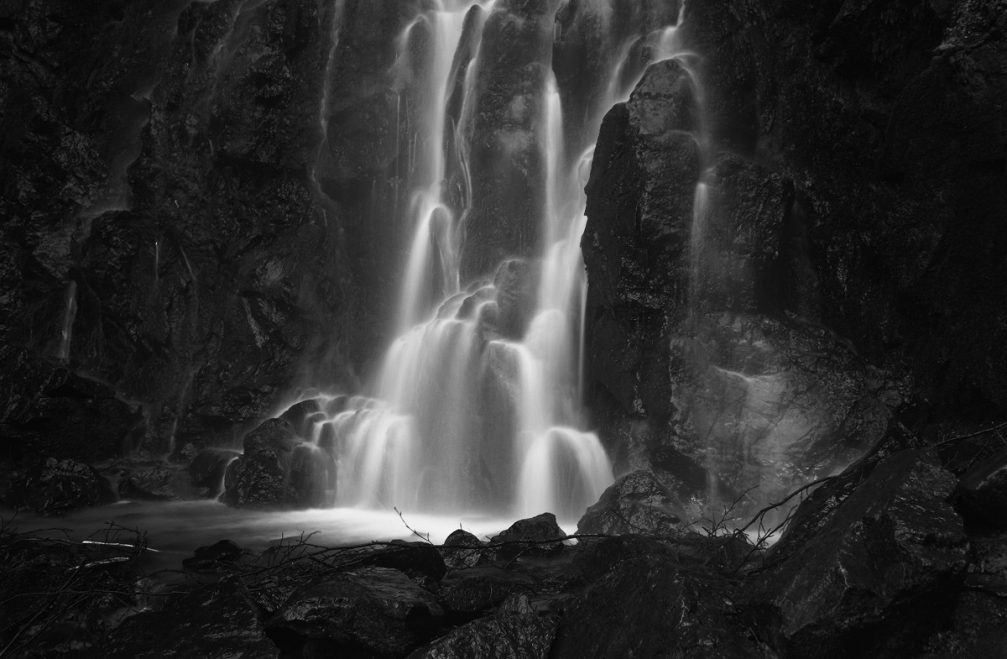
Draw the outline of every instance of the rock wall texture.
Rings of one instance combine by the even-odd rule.
[[[6,0],[0,4],[0,181],[0,251],[0,419],[3,458],[19,460],[59,453],[95,460],[140,447],[165,454],[185,446],[234,441],[251,422],[259,422],[299,384],[353,388],[357,373],[380,344],[388,261],[397,245],[384,239],[392,222],[368,224],[374,206],[391,206],[396,166],[395,101],[384,78],[395,55],[392,37],[416,10],[412,3],[222,0],[218,2],[77,2]]]
[[[778,491],[839,468],[880,438],[893,415],[931,440],[998,421],[1007,413],[1007,303],[1007,179],[1007,6],[1001,0],[887,3],[706,0],[686,5],[681,36],[695,54],[650,67],[628,101],[607,115],[596,151],[583,247],[589,280],[586,405],[620,472],[649,469],[680,494],[714,490],[726,496],[769,484]],[[353,392],[387,338],[407,238],[400,226],[419,174],[410,168],[422,100],[404,84],[403,62],[420,63],[428,46],[417,28],[404,61],[395,39],[426,3],[298,0],[138,1],[0,0],[0,456],[19,464],[54,456],[93,462],[138,449],[176,455],[187,445],[235,445],[297,387],[308,384]],[[525,87],[543,84],[550,59],[565,106],[589,105],[591,91],[572,84],[579,68],[604,72],[617,54],[597,34],[623,35],[671,21],[679,2],[612,3],[611,12],[583,2],[515,2],[488,17],[474,9],[467,30],[483,29],[485,52],[510,52],[494,40],[528,41],[519,61],[489,60],[499,73],[483,86],[474,122],[471,190],[462,185],[457,162],[446,163],[452,209],[472,200],[463,270],[467,276],[488,276],[502,256],[525,256],[538,248],[534,226],[544,192],[528,183],[543,166],[538,150],[527,145],[540,113]],[[642,40],[627,51],[630,71],[652,55]],[[567,110],[566,131],[577,135],[587,118]],[[523,193],[502,197],[497,180],[512,177]],[[501,140],[513,146],[505,159],[491,157]],[[540,47],[552,30],[553,52]]]
[[[830,473],[880,437],[893,414],[930,439],[1000,420],[1007,412],[1004,279],[1007,275],[1007,39],[1004,31],[1007,6],[1001,2],[806,3],[775,0],[732,2],[710,0],[686,5],[683,40],[697,55],[652,67],[627,104],[612,109],[603,126],[589,188],[588,224],[582,243],[591,285],[588,307],[589,408],[623,469],[652,468],[686,492],[713,487],[733,495],[761,482],[768,470],[782,484]]]

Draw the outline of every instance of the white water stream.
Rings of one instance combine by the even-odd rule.
[[[507,264],[520,282],[530,293],[520,336],[508,335],[497,323],[515,294],[489,282],[462,282],[459,275],[462,227],[467,207],[453,208],[444,191],[449,158],[459,164],[466,187],[463,204],[470,203],[469,142],[480,65],[482,29],[496,9],[496,0],[438,0],[408,25],[397,41],[396,85],[419,104],[410,141],[410,185],[404,229],[409,236],[396,322],[398,338],[392,343],[367,395],[320,397],[310,441],[323,443],[338,465],[334,505],[440,513],[484,511],[507,515],[533,515],[547,510],[573,520],[613,481],[612,468],[598,437],[585,428],[581,407],[583,368],[583,311],[588,286],[579,244],[586,223],[584,190],[602,117],[612,105],[627,98],[635,81],[626,72],[634,42],[648,43],[652,59],[664,59],[674,41],[673,30],[634,35],[621,44],[605,79],[590,82],[606,92],[594,95],[594,107],[576,109],[586,119],[582,133],[572,138],[564,131],[564,109],[555,77],[550,70],[538,99],[541,112],[535,133],[545,165],[540,254],[534,263]],[[457,119],[448,114],[453,89],[464,92]]]

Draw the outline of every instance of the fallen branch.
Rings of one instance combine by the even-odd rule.
[[[415,536],[427,543],[433,545],[432,541],[430,539],[429,533],[423,534],[412,527],[405,521],[403,514],[397,507],[392,507],[406,528]]]
[[[988,433],[993,432],[998,433],[1002,430],[1007,429],[1007,422],[1002,422],[987,428],[963,435],[955,436],[942,440],[934,445],[939,447],[976,437]]]
[[[810,482],[788,494],[785,498],[766,507],[757,512],[755,516],[744,526],[739,529],[740,532],[745,532],[754,524],[761,521],[767,513],[781,507],[794,498],[812,488],[830,481],[836,478],[836,476],[829,476]],[[788,520],[792,516],[788,514]]]

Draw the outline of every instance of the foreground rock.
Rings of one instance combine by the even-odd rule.
[[[115,632],[102,649],[106,656],[125,659],[132,657],[154,658],[164,656],[167,649],[181,656],[238,656],[253,659],[278,657],[276,645],[266,636],[253,605],[236,582],[223,583],[201,588],[175,601],[162,611],[147,612],[128,618]]]
[[[473,657],[493,659],[520,658],[525,659],[545,659],[550,656],[558,620],[555,616],[538,614],[529,604],[527,598],[518,596],[510,599],[495,613],[457,628],[429,645],[409,655],[409,659],[467,659]]]
[[[664,550],[620,561],[612,571],[590,586],[564,618],[551,656],[571,659],[588,656],[627,657],[633,656],[746,657],[764,656],[748,636],[734,587],[729,581],[710,572],[698,576],[682,567],[668,547]]]
[[[599,501],[590,507],[578,523],[577,534],[598,534],[621,535],[632,534],[655,535],[674,535],[682,528],[685,515],[666,488],[650,472],[636,471],[621,478],[604,492]]]
[[[506,558],[512,558],[522,555],[549,555],[561,552],[564,546],[561,541],[566,538],[566,533],[558,526],[555,515],[551,513],[544,513],[535,517],[517,521],[506,530],[490,539],[490,544],[497,545],[497,555]]]
[[[268,419],[244,437],[244,453],[227,464],[224,480],[224,489],[221,500],[229,505],[240,507],[307,508],[331,505],[335,486],[335,464],[328,452],[302,440],[291,423],[285,418]]]
[[[955,479],[932,455],[918,449],[900,452],[878,465],[862,484],[838,506],[818,531],[796,546],[786,535],[775,550],[786,558],[773,565],[773,551],[768,558],[772,567],[757,583],[757,596],[765,600],[764,621],[775,637],[774,644],[789,656],[844,657],[855,651],[867,651],[882,656],[913,651],[952,610],[953,600],[947,596],[956,591],[963,578],[967,562],[968,543],[962,521],[948,502],[955,488]]]
[[[266,623],[267,632],[281,649],[296,656],[319,656],[323,653],[386,657],[399,657],[433,635],[443,611],[432,594],[419,586],[398,570],[374,567],[351,571],[314,584],[295,592],[276,615]]]
[[[115,500],[115,495],[109,482],[90,465],[70,459],[58,460],[50,457],[43,463],[31,469],[19,483],[15,484],[9,496],[9,502],[16,508],[31,510],[41,515],[57,515],[69,512],[75,509],[109,503]]]
[[[1001,529],[1007,528],[1007,451],[1001,451],[990,458],[981,461],[963,475],[961,479],[957,499],[958,507],[966,518],[977,523]]]

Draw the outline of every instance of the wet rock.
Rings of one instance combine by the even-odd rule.
[[[293,451],[289,471],[289,481],[293,494],[293,504],[297,507],[305,508],[330,506],[335,502],[336,482],[336,466],[331,454],[312,444],[299,444]]]
[[[767,164],[794,182],[795,198],[784,224],[783,237],[806,267],[791,271],[795,287],[804,287],[803,304],[786,304],[797,315],[820,320],[848,338],[874,363],[910,364],[919,394],[953,417],[964,407],[980,410],[984,402],[1001,409],[1003,364],[991,365],[989,356],[1004,339],[985,316],[992,278],[1004,273],[1004,260],[992,257],[1007,241],[1000,217],[1005,206],[1002,160],[1007,137],[1002,121],[991,119],[1007,98],[1002,3],[947,3],[812,7],[785,0],[776,0],[764,6],[711,2],[686,7],[684,40],[704,56],[703,75],[708,124],[714,132],[714,143]],[[977,244],[999,247],[977,250]]]
[[[542,182],[546,164],[539,142],[545,89],[554,23],[549,3],[513,3],[500,4],[487,18],[480,48],[481,65],[474,92],[469,164],[471,176],[471,207],[468,212],[461,264],[461,277],[465,281],[488,275],[506,258],[532,256],[540,239],[540,223],[546,197]]]
[[[460,659],[474,657],[485,657],[489,659],[509,659],[514,658],[547,659],[555,635],[557,623],[555,618],[532,613],[518,614],[499,613],[469,623],[453,630],[429,645],[409,655],[410,659]]]
[[[577,534],[599,534],[618,535],[631,534],[654,535],[672,535],[677,533],[686,517],[679,503],[651,473],[643,471],[635,471],[621,478],[604,491],[599,501],[591,506],[580,520],[577,529]]]
[[[163,501],[194,498],[198,491],[193,488],[188,472],[184,465],[161,462],[148,463],[126,462],[117,464],[118,478],[117,490],[120,498],[156,501]]]
[[[193,556],[183,559],[182,564],[187,569],[199,572],[215,572],[223,565],[232,564],[240,558],[243,552],[240,546],[229,540],[222,540],[212,545],[199,547],[195,549]]]
[[[220,656],[237,654],[243,657],[256,658],[277,657],[278,649],[266,635],[253,605],[235,582],[227,581],[202,587],[191,593],[174,599],[163,610],[144,612],[126,619],[109,637],[102,651],[107,657],[162,657],[169,640],[173,651],[185,656]]]
[[[1000,598],[1007,597],[1007,534],[1001,531],[995,532],[973,532],[970,536],[970,548],[968,572],[965,582],[969,589],[980,591]]]
[[[761,601],[766,619],[776,619],[773,645],[788,655],[845,656],[854,648],[882,654],[917,650],[934,624],[948,614],[953,602],[952,596],[965,574],[967,545],[962,522],[948,502],[956,484],[954,478],[923,450],[904,450],[881,462],[860,486],[842,502],[818,533],[797,547],[776,565],[771,552],[768,558],[772,567],[760,580],[754,599]]]
[[[956,507],[968,521],[996,528],[1007,528],[1007,450],[977,464],[960,478]]]
[[[401,656],[429,638],[433,633],[443,611],[430,593],[418,586],[399,570],[373,567],[354,570],[303,588],[294,593],[275,616],[266,623],[267,633],[284,652],[314,657],[319,652],[357,654],[382,657]]]
[[[225,471],[230,463],[241,455],[239,451],[224,449],[215,449],[211,448],[199,452],[192,460],[188,468],[191,484],[202,491],[202,495],[208,498],[216,497],[223,491]]]
[[[622,535],[581,543],[575,558],[574,565],[588,583],[593,583],[611,571],[615,566],[629,559],[645,557],[663,557],[670,562],[675,561],[675,556],[666,543],[654,538],[637,535]]]
[[[46,424],[72,418],[91,455],[64,455],[94,461],[136,447],[169,453],[174,439],[202,447],[216,440],[233,440],[232,428],[264,417],[295,374],[318,367],[325,385],[347,374],[340,349],[332,342],[334,307],[346,304],[347,261],[331,260],[336,218],[320,219],[326,203],[306,172],[318,167],[320,106],[334,10],[298,0],[286,7],[170,2],[153,8],[113,6],[93,13],[67,2],[50,5],[33,0],[2,11],[11,51],[32,55],[10,61],[3,111],[3,191],[0,212],[5,218],[0,290],[2,344],[25,349],[35,357],[61,359],[69,370],[103,382],[131,407],[142,404],[151,426],[121,444],[123,433],[107,432],[120,415],[94,399],[67,404]],[[361,94],[347,85],[331,95],[355,104]],[[71,436],[48,428],[34,435],[43,443]],[[28,460],[56,453],[22,442]],[[388,62],[371,64],[384,76]]]
[[[497,548],[497,555],[504,558],[512,558],[522,555],[549,555],[559,553],[564,549],[561,540],[567,536],[558,525],[555,516],[551,513],[543,513],[537,516],[517,521],[507,529],[490,539],[490,545],[504,545]]]
[[[750,639],[743,619],[741,603],[729,580],[710,572],[683,570],[665,555],[645,555],[623,559],[605,576],[589,587],[563,618],[550,657],[623,656],[764,657],[758,645]],[[613,624],[613,615],[617,616],[618,624]]]
[[[481,561],[485,553],[484,544],[478,537],[462,529],[458,529],[452,532],[445,540],[443,545],[440,549],[441,555],[446,566],[451,569],[457,569],[474,567]]]
[[[0,363],[4,367],[0,376],[5,384],[5,393],[0,400],[0,421],[4,430],[0,435],[0,443],[7,455],[25,464],[51,456],[67,457],[94,463],[118,456],[132,449],[144,436],[145,429],[142,415],[136,407],[120,400],[114,390],[105,384],[79,376],[60,362],[39,357],[26,350],[14,349],[8,346],[0,351]]]
[[[304,440],[310,440],[313,423],[316,414],[322,412],[322,407],[319,401],[314,399],[310,399],[298,403],[287,409],[279,418],[285,420],[290,423],[295,432]]]
[[[293,454],[299,442],[290,424],[283,419],[269,419],[245,437],[243,455],[231,462],[226,471],[224,481],[224,491],[220,500],[230,505],[239,506],[290,506],[297,500],[295,492],[289,481],[288,476]]]
[[[69,459],[48,458],[44,463],[29,470],[22,481],[13,487],[9,500],[16,508],[29,509],[41,515],[59,515],[75,509],[109,503],[115,500],[115,495],[108,481],[89,465]]]
[[[538,274],[532,264],[526,261],[510,259],[503,262],[497,270],[494,279],[494,286],[497,290],[496,300],[499,313],[496,318],[495,327],[500,334],[507,338],[519,340],[523,337],[534,312],[537,301]]]
[[[124,618],[138,612],[146,598],[139,591],[146,588],[143,576],[144,540],[140,533],[110,526],[105,531],[92,534],[86,542],[80,542],[73,533],[22,532],[8,520],[0,541],[0,554],[5,566],[0,576],[0,590],[5,594],[0,606],[0,635],[4,640],[7,653],[16,656],[56,656],[72,654],[101,654],[105,657],[109,635]]]
[[[787,306],[799,307],[808,304],[806,288],[814,288],[814,272],[794,244],[795,238],[787,235],[787,212],[793,200],[793,182],[781,175],[738,156],[724,154],[708,170],[708,186],[705,213],[702,223],[694,228],[692,260],[697,266],[692,285],[696,302],[706,308],[744,312],[772,313]]]
[[[662,113],[664,107],[695,108],[695,101],[686,82],[658,94],[656,78],[687,79],[686,72],[673,63],[652,66],[644,78],[648,90],[611,109],[603,121],[588,184],[587,225],[581,241],[589,282],[586,316],[587,397],[589,406],[596,411],[601,436],[620,437],[620,448],[629,444],[658,445],[641,437],[645,434],[663,435],[662,427],[651,425],[674,412],[669,379],[671,364],[669,328],[685,314],[688,285],[687,257],[694,191],[700,174],[699,154],[695,136],[677,128],[689,126],[692,110],[682,117]]]
[[[825,482],[812,490],[796,509],[784,535],[772,550],[777,558],[788,555],[794,548],[802,546],[819,536],[843,502],[861,486],[879,464],[901,451],[923,448],[924,443],[898,421],[892,421],[881,439],[863,456],[840,473],[831,477]]]
[[[528,575],[491,565],[481,565],[462,570],[452,571],[445,578],[439,590],[439,597],[446,609],[452,613],[470,617],[500,605],[511,595],[534,591],[535,583]]]
[[[377,548],[360,550],[352,555],[351,564],[396,569],[413,578],[438,581],[444,576],[447,569],[439,551],[435,546],[428,543],[420,542],[392,541],[394,542]]]
[[[954,613],[947,622],[948,629],[939,629],[927,643],[925,649],[917,655],[922,659],[985,657],[997,656],[1007,644],[1007,607],[1002,598],[983,592],[967,590],[962,592],[955,606]]]

